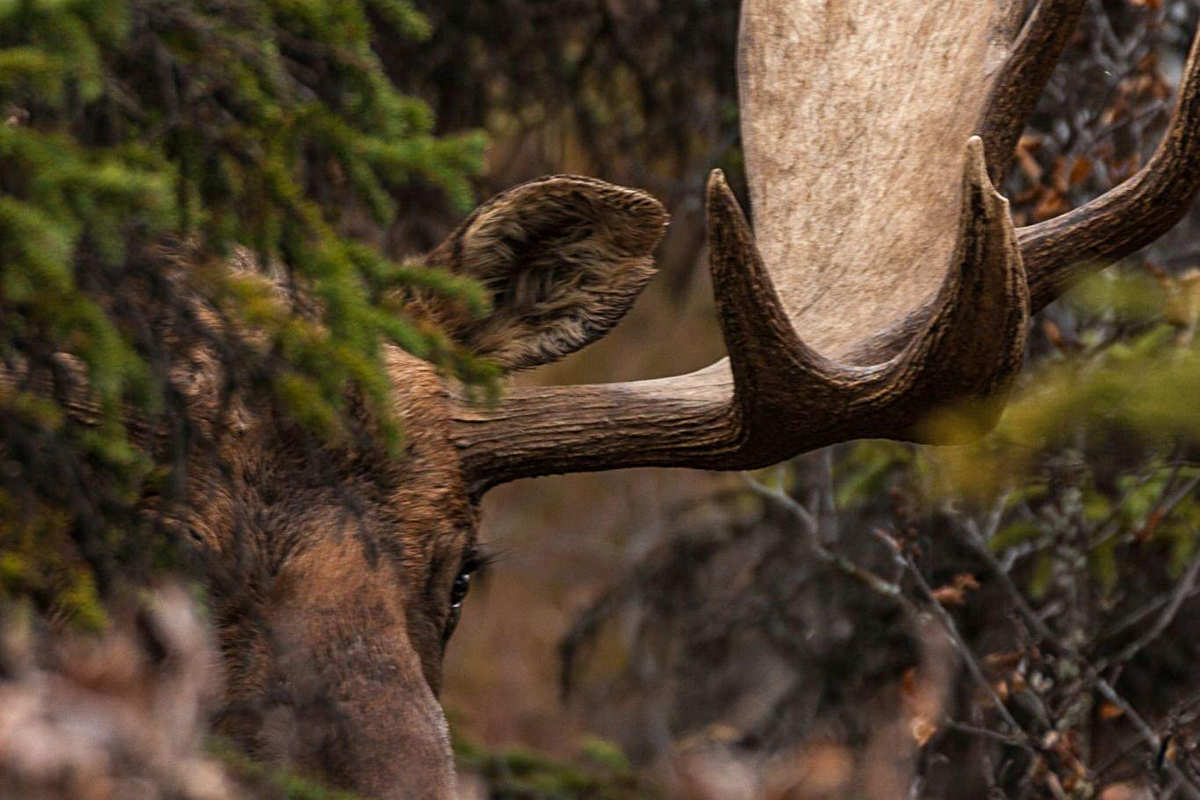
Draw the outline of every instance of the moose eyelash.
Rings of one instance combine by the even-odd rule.
[[[454,575],[461,574],[468,565],[470,565],[469,573],[477,577],[485,574],[490,567],[502,558],[507,551],[496,548],[487,543],[479,542],[464,550],[460,557]],[[439,590],[446,566],[446,559],[435,557],[429,572],[429,576],[423,592],[425,599],[431,602],[436,602],[439,595]]]
[[[460,569],[465,568],[467,564],[471,564],[471,573],[476,574],[484,572],[504,557],[508,551],[497,548],[489,543],[479,542],[465,554]]]

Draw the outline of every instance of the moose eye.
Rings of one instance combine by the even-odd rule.
[[[451,592],[451,609],[456,608],[460,606],[469,591],[471,576],[470,572],[462,571],[456,577]]]
[[[449,599],[450,603],[449,612],[444,632],[444,639],[448,640],[458,623],[461,613],[462,604],[470,589],[472,574],[480,568],[483,562],[475,552],[471,552],[466,556],[452,585]]]

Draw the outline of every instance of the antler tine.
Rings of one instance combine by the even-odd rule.
[[[740,208],[718,170],[709,183],[709,228],[713,281],[734,380],[734,418],[741,429],[736,439],[743,454],[731,460],[752,465],[772,463],[820,445],[865,436],[918,439],[936,444],[946,432],[929,432],[916,428],[933,409],[968,401],[972,407],[972,434],[989,430],[1022,361],[1029,311],[1026,283],[1007,201],[991,187],[982,139],[972,136],[966,148],[959,230],[954,255],[934,305],[936,312],[902,352],[887,363],[869,368],[834,363],[803,343],[791,327]]]
[[[922,331],[896,359],[906,379],[896,379],[891,391],[901,390],[908,403],[915,403],[918,411],[909,424],[921,424],[930,411],[966,402],[971,415],[960,420],[970,428],[955,432],[911,430],[908,437],[931,443],[949,443],[947,435],[974,437],[987,432],[994,424],[1013,381],[1022,364],[1030,311],[1028,288],[1008,201],[994,189],[990,179],[983,140],[977,136],[968,140],[963,179],[963,198],[956,248],[946,279],[933,303],[934,312]]]
[[[1016,143],[1039,99],[1045,85],[1053,73],[1086,5],[1086,0],[1039,0],[1027,18],[988,96],[979,133],[984,142],[990,177],[994,183],[999,183],[1007,172],[1013,157]]]
[[[1165,233],[1187,213],[1200,187],[1200,32],[1196,33],[1184,71],[1170,124],[1153,157],[1136,175],[1100,197],[1062,216],[1018,230],[1018,239],[1027,270],[1034,311],[1055,300],[1076,278],[1139,250]]]
[[[797,415],[828,408],[833,395],[844,393],[850,375],[804,343],[793,328],[757,246],[749,224],[720,170],[713,170],[707,187],[707,216],[710,266],[714,294],[735,385],[733,401],[742,425],[752,432],[771,426],[771,421]]]

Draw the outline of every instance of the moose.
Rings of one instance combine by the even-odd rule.
[[[913,0],[744,0],[739,54],[740,105],[753,228],[719,171],[707,183],[711,277],[728,357],[689,375],[619,384],[518,389],[491,405],[472,402],[427,364],[395,348],[387,354],[394,406],[410,437],[403,458],[345,452],[333,481],[307,468],[305,453],[247,401],[216,402],[224,380],[213,359],[192,352],[176,368],[179,391],[217,444],[220,460],[195,463],[175,524],[210,555],[212,610],[222,655],[226,711],[216,724],[248,751],[372,798],[453,798],[455,777],[447,725],[438,702],[444,652],[475,568],[479,500],[491,487],[526,477],[642,466],[737,470],[763,467],[830,444],[864,437],[947,444],[946,431],[924,424],[933,412],[970,405],[975,434],[993,424],[1021,367],[1029,319],[1080,276],[1136,251],[1162,235],[1187,212],[1200,185],[1200,44],[1192,45],[1168,130],[1152,159],[1132,178],[1105,195],[1049,221],[1016,229],[1005,200],[994,188],[1008,171],[1018,137],[1086,5],[1085,0],[1004,0],[939,3]],[[556,176],[517,186],[482,205],[424,263],[477,279],[491,295],[494,310],[482,320],[431,304],[427,313],[466,346],[511,372],[549,363],[596,340],[616,325],[654,274],[653,255],[668,219],[662,205],[645,193],[583,177]]]

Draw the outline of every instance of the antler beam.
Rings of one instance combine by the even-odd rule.
[[[711,270],[729,358],[685,377],[620,384],[518,390],[495,409],[460,404],[455,420],[455,438],[475,492],[521,477],[637,466],[666,466],[724,470],[760,467],[811,449],[852,438],[883,437],[931,441],[918,426],[930,411],[962,402],[989,402],[994,416],[1021,364],[1029,310],[1025,281],[1007,202],[990,185],[981,140],[974,136],[967,146],[957,247],[937,301],[939,309],[904,351],[887,363],[866,367],[838,365],[810,348],[793,331],[739,204],[718,171],[710,178],[708,196]]]

